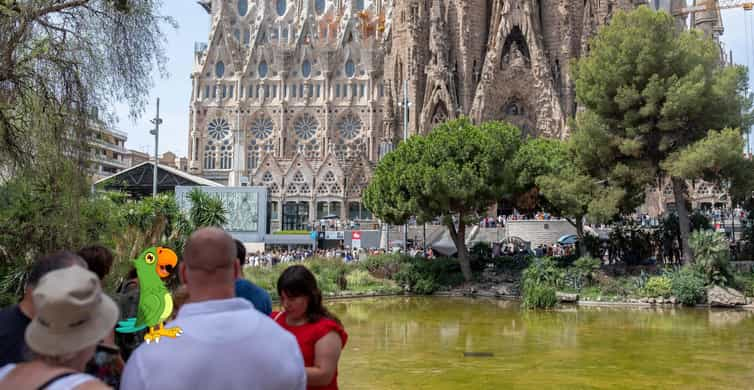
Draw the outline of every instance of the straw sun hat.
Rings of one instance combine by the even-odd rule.
[[[119,316],[119,309],[112,299],[102,292],[100,282],[96,274],[79,266],[72,266],[48,273],[39,282],[33,293],[36,315],[27,328],[25,334],[25,340],[29,348],[39,354],[49,356],[58,356],[73,353],[97,344],[112,330]]]

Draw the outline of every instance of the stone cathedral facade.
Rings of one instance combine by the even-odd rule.
[[[259,185],[269,188],[272,228],[299,229],[318,219],[337,217],[343,220],[372,220],[372,215],[361,205],[361,196],[380,157],[390,150],[408,134],[425,134],[437,123],[466,114],[475,121],[506,120],[520,127],[526,135],[562,138],[568,136],[567,119],[576,113],[574,86],[569,76],[569,61],[588,50],[587,41],[619,9],[628,9],[641,3],[633,0],[200,0],[200,4],[209,13],[211,29],[207,44],[196,44],[190,109],[189,172],[229,185]],[[696,19],[695,26],[719,33],[719,14]],[[682,6],[679,0],[654,0],[649,6],[668,9]]]

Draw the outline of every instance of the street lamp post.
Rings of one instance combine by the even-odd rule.
[[[405,143],[408,137],[409,107],[413,104],[409,101],[408,92],[408,84],[407,80],[404,80],[403,87],[403,100],[401,104],[400,104],[404,111],[403,120],[404,118],[404,132],[403,139]],[[408,224],[406,223],[404,226],[404,253],[408,252],[407,251],[407,228]]]
[[[157,98],[156,107],[156,117],[149,121],[156,126],[154,129],[150,130],[150,134],[155,136],[155,158],[153,174],[153,197],[156,197],[157,193],[158,169],[159,160],[158,159],[159,128],[163,121],[159,116],[159,108],[160,100],[161,99]]]

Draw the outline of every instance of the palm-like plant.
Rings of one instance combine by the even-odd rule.
[[[729,261],[730,257],[729,248],[727,240],[722,234],[709,230],[697,230],[691,234],[689,243],[694,254],[695,266],[705,277],[708,285],[725,285],[733,281],[733,278]]]
[[[190,192],[189,197],[192,203],[192,206],[189,213],[190,222],[194,229],[202,227],[216,226],[217,227],[225,225],[227,221],[226,211],[220,199],[214,197],[196,188]]]

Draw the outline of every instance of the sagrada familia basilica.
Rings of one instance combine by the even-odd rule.
[[[212,20],[208,44],[196,44],[188,146],[190,172],[227,185],[257,185],[269,188],[273,228],[296,229],[313,220],[336,217],[346,220],[367,220],[373,218],[361,203],[361,195],[378,160],[406,136],[428,133],[436,123],[464,115],[475,121],[506,120],[520,127],[526,135],[564,138],[568,135],[567,121],[577,110],[573,83],[569,73],[569,62],[589,51],[588,40],[619,9],[629,9],[647,2],[634,0],[200,0]],[[713,35],[722,34],[720,12],[697,13],[689,23]],[[672,10],[685,6],[684,0],[651,0],[650,8]]]

